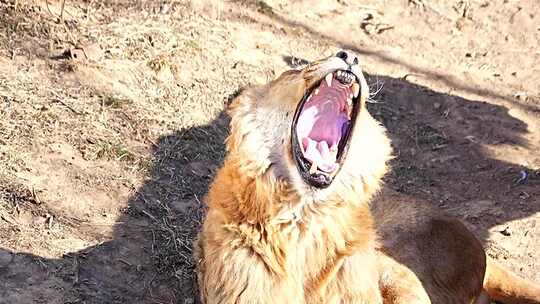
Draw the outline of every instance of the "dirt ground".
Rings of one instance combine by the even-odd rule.
[[[213,174],[223,158],[228,121],[223,109],[239,88],[273,79],[300,58],[310,60],[329,55],[344,47],[360,53],[373,92],[369,111],[387,127],[397,154],[384,190],[377,199],[425,200],[461,218],[485,244],[489,254],[524,277],[540,282],[540,111],[540,7],[537,0],[438,0],[240,1],[112,1],[70,0],[63,1],[0,0],[0,303],[196,303],[191,246],[204,211],[202,201]]]

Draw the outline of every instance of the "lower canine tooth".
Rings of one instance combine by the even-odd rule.
[[[311,167],[309,171],[310,174],[312,174],[316,173],[317,169],[317,165],[316,162],[313,162]]]
[[[360,89],[360,88],[359,84],[355,82],[354,84],[353,82],[352,89],[353,93],[355,98],[358,97]]]
[[[329,74],[327,74],[325,78],[326,82],[329,87],[331,87],[333,76],[331,73]]]
[[[339,164],[336,164],[336,166],[335,170],[329,175],[333,178],[335,177],[337,173],[339,168]]]

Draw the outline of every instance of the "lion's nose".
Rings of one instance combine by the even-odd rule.
[[[352,66],[353,65],[357,65],[359,62],[358,57],[353,53],[351,51],[341,50],[342,51],[337,52],[336,57],[337,57],[345,61],[348,65]]]

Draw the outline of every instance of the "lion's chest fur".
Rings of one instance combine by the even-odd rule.
[[[299,303],[366,303],[380,303],[375,256],[375,239],[371,224],[371,220],[366,210],[348,210],[343,207],[328,207],[328,212],[319,206],[317,214],[306,210],[300,220],[277,224],[235,225],[230,223],[211,227],[222,231],[213,235],[221,235],[221,248],[231,245],[240,247],[272,273],[275,280],[286,282],[287,288],[299,299]],[[220,220],[214,219],[213,223],[224,221],[224,217],[218,216]]]
[[[305,292],[306,303],[339,303],[343,301],[347,303],[380,303],[380,297],[378,287],[375,251],[375,240],[374,233],[371,229],[370,218],[364,218],[365,222],[358,221],[358,214],[353,210],[344,209],[334,209],[330,214],[320,213],[306,217],[305,222],[300,221],[289,227],[286,271],[288,276],[293,276]]]

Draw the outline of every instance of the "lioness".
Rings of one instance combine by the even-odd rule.
[[[231,106],[230,135],[226,142],[228,154],[211,187],[206,199],[209,209],[197,244],[198,276],[201,298],[204,303],[237,303],[241,304],[268,303],[436,303],[489,303],[488,297],[508,303],[540,303],[540,288],[507,272],[487,259],[480,243],[461,223],[427,205],[412,201],[400,203],[390,200],[370,208],[369,201],[379,189],[391,154],[391,145],[383,127],[369,115],[365,105],[369,92],[356,55],[348,51],[340,51],[334,56],[314,62],[302,69],[288,71],[269,84],[248,89],[235,99]]]

